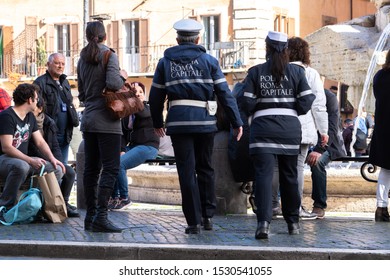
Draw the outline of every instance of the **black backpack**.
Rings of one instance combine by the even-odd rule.
[[[361,129],[357,129],[356,136],[356,140],[353,147],[356,150],[363,150],[367,149],[367,136]]]

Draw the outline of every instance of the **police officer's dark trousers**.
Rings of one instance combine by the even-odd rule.
[[[301,200],[298,189],[297,170],[297,155],[279,155],[262,153],[264,154],[257,154],[252,156],[254,162],[256,183],[255,192],[255,201],[257,208],[257,220],[271,222],[272,218],[272,180],[273,178],[276,159],[278,160],[279,174],[280,194],[281,196],[282,210],[284,218],[287,223],[299,223],[299,208],[301,204]]]
[[[214,143],[214,137],[215,133],[192,133],[190,134],[172,134],[171,138],[174,150],[178,174],[182,197],[182,208],[188,225],[200,225],[202,217],[213,217],[216,207],[215,182],[214,170],[212,166],[212,155]]]

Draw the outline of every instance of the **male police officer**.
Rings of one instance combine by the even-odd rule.
[[[165,134],[163,115],[164,103],[167,96],[169,103],[169,107],[165,125],[167,135],[171,136],[176,162],[182,196],[182,207],[188,226],[184,232],[188,234],[199,234],[201,222],[205,230],[212,230],[212,218],[216,208],[215,184],[214,179],[214,170],[212,166],[212,154],[214,142],[214,136],[217,129],[216,122],[216,97],[217,97],[232,125],[238,141],[242,134],[242,122],[240,118],[236,102],[229,89],[228,85],[216,59],[208,54],[203,46],[197,45],[199,41],[199,33],[203,26],[195,20],[184,19],[175,23],[173,27],[177,30],[177,41],[178,45],[165,50],[164,56],[159,62],[155,72],[149,100],[155,131],[162,138]]]

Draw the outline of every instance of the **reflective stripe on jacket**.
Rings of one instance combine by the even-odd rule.
[[[166,99],[170,102],[180,100],[188,100],[201,101],[218,100],[224,109],[233,127],[236,128],[242,125],[235,99],[231,93],[226,80],[220,68],[217,60],[213,57],[207,54],[203,46],[190,43],[184,43],[179,45],[169,48],[164,52],[164,56],[158,63],[154,76],[149,98],[149,102],[154,125],[155,129],[164,127],[163,110]],[[207,133],[217,131],[217,121],[215,115],[210,115],[205,107],[190,105],[178,105],[169,107],[166,121],[167,135],[182,133]]]
[[[245,91],[241,107],[248,116],[256,113],[258,117],[253,118],[250,129],[250,154],[266,153],[292,155],[298,154],[301,141],[301,125],[297,115],[301,115],[306,113],[310,110],[312,103],[315,98],[311,91],[306,79],[304,69],[296,65],[286,65],[285,74],[280,86],[276,85],[270,71],[270,60],[265,63],[250,68],[245,82],[246,84]],[[262,111],[271,113],[262,113]]]

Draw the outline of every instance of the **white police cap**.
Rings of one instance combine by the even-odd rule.
[[[203,25],[197,21],[192,19],[184,19],[177,21],[173,26],[173,27],[177,32],[179,35],[188,36],[193,36],[199,34],[200,30],[204,29],[203,28]]]
[[[268,34],[269,39],[270,39],[274,41],[283,42],[287,42],[288,37],[287,34],[280,32],[273,31],[269,31]]]

